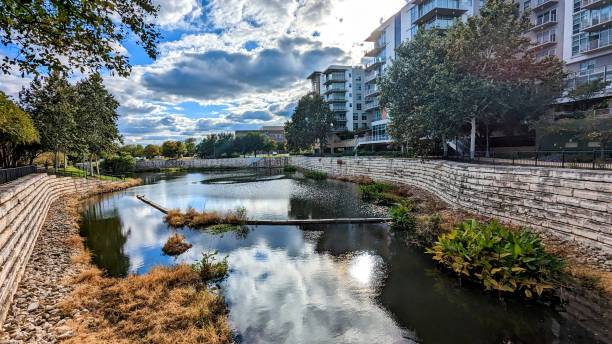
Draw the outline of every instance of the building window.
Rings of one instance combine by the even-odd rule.
[[[579,12],[581,9],[581,0],[574,0],[574,7],[573,9],[574,13]]]
[[[358,129],[358,125],[359,124],[355,123],[353,125],[353,130],[357,130]]]
[[[362,115],[362,119],[363,121],[367,121],[367,117],[368,119],[367,115],[363,114],[365,115]]]
[[[356,109],[358,110],[362,110],[362,104],[361,103],[357,103],[356,105]]]
[[[358,101],[362,100],[362,94],[358,93],[356,96],[356,98]]]
[[[368,124],[366,123],[362,123],[362,127],[363,129],[367,129],[368,128]]]
[[[529,0],[523,2],[523,10],[526,11],[530,9],[531,1]]]
[[[353,115],[353,121],[357,121],[358,119],[358,115]]]

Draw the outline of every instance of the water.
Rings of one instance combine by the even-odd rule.
[[[188,208],[227,211],[244,205],[250,218],[265,219],[351,217],[381,216],[383,210],[361,202],[355,185],[336,181],[315,181],[278,175],[256,176],[245,172],[143,175],[149,184],[118,193],[90,199],[84,204],[82,232],[97,264],[113,276],[144,273],[154,266],[196,261],[203,251],[215,250],[229,259],[230,275],[220,286],[230,310],[230,320],[237,333],[237,340],[244,343],[591,343],[599,341],[595,330],[582,328],[588,321],[578,321],[569,313],[550,306],[513,300],[502,301],[478,288],[461,286],[454,277],[437,269],[430,258],[418,249],[407,246],[383,224],[317,226],[252,226],[248,232],[213,235],[204,231],[180,230],[194,247],[177,259],[164,256],[160,250],[172,231],[162,221],[162,214],[136,199],[135,195],[140,194],[169,208]]]

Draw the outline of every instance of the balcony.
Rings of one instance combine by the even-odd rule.
[[[591,18],[591,22],[589,26],[584,27],[583,30],[588,32],[599,31],[601,30],[612,26],[612,17],[611,17],[607,15],[606,16],[594,17]]]
[[[365,95],[366,97],[370,97],[378,95],[380,93],[380,89],[379,88],[377,85],[373,85],[365,90]]]
[[[365,78],[365,83],[371,83],[372,81],[376,81],[379,76],[379,73],[376,71],[370,73],[366,73]]]
[[[558,2],[558,0],[535,0],[532,9],[535,12],[540,11],[557,4]]]
[[[375,44],[374,48],[366,52],[365,55],[367,57],[376,57],[385,49],[387,44],[385,43],[375,43]]]
[[[557,24],[558,23],[556,19],[552,20],[543,21],[538,23],[538,22],[532,23],[535,25],[534,26],[530,28],[530,31],[539,31]]]
[[[588,42],[588,47],[586,51],[583,53],[588,54],[594,54],[612,47],[612,42],[608,39],[604,40],[600,39],[595,39],[597,40],[592,40]]]
[[[375,100],[367,102],[364,105],[364,110],[367,111],[379,108],[379,102],[378,100]]]
[[[380,57],[376,57],[372,59],[372,60],[365,64],[365,70],[368,71],[374,70],[380,66],[385,63],[385,58]]]
[[[334,112],[347,112],[347,109],[345,105],[340,106],[336,104],[332,104],[330,107],[330,109]]]
[[[603,7],[611,3],[611,1],[609,0],[582,0],[581,3],[581,9],[585,9],[589,10]]]
[[[569,74],[565,81],[565,89],[568,91],[575,89],[577,86],[581,86],[595,81],[600,80],[606,83],[612,83],[612,65],[608,65]],[[608,86],[606,89],[608,90]]]
[[[556,41],[556,36],[551,36],[548,40],[538,41],[534,42],[534,46],[530,47],[529,50],[536,51],[544,49],[550,47],[555,46],[557,42]]]
[[[347,101],[347,99],[343,97],[331,97],[327,99],[328,104],[329,103],[346,103]]]
[[[324,94],[326,95],[334,93],[345,93],[347,90],[343,87],[328,87],[327,89],[326,87]]]
[[[332,75],[332,76],[326,79],[324,83],[326,85],[328,85],[332,83],[343,83],[347,81],[344,75],[341,76],[337,75]]]
[[[432,0],[423,3],[422,5],[419,5],[419,13],[418,17],[415,21],[415,24],[421,25],[430,21],[434,18],[438,16],[446,16],[459,17],[468,10],[461,7],[459,0]]]

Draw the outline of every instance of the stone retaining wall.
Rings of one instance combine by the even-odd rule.
[[[0,328],[5,318],[14,293],[21,279],[35,243],[45,219],[50,205],[59,197],[63,195],[76,192],[83,193],[91,190],[104,182],[93,180],[66,178],[59,178],[42,174],[32,174],[6,184],[0,185]]]
[[[200,168],[228,167],[233,168],[248,168],[252,167],[257,168],[274,168],[283,167],[286,165],[289,158],[285,157],[271,158],[249,157],[247,158],[210,159],[169,159],[141,160],[136,162],[135,169],[137,171],[144,171],[174,168],[191,168],[195,169]]]
[[[586,244],[612,252],[612,172],[531,167],[478,165],[441,161],[422,161],[413,159],[363,158],[337,158],[291,157],[289,163],[301,168],[319,171],[334,175],[355,176],[367,176],[379,181],[386,181],[411,185],[421,188],[434,194],[449,204],[479,214],[522,225],[527,225],[536,229],[547,230],[566,238],[576,239]]]

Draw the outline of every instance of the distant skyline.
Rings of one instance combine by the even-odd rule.
[[[161,7],[157,20],[163,36],[159,46],[160,56],[152,62],[134,41],[126,41],[118,48],[128,53],[133,66],[132,75],[127,78],[105,75],[105,84],[121,104],[120,130],[127,143],[159,143],[167,139],[181,140],[191,137],[200,137],[212,132],[254,129],[264,125],[282,125],[292,113],[296,99],[310,89],[305,77],[313,71],[334,63],[358,64],[365,50],[363,41],[380,22],[394,14],[405,4],[406,0],[387,0],[375,2],[363,0],[179,0],[170,1],[157,0]],[[0,75],[0,89],[13,97],[32,79],[15,74],[11,75]],[[0,49],[0,57],[12,53],[7,49]]]

